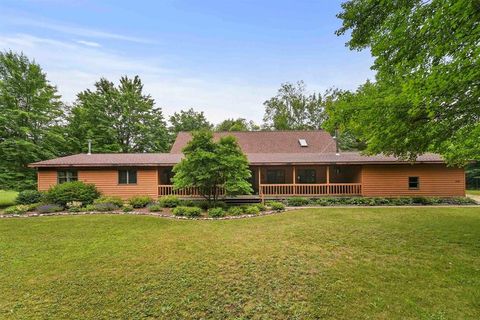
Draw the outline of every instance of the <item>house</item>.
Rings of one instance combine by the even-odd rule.
[[[251,182],[255,193],[251,197],[271,198],[291,196],[371,196],[375,197],[424,196],[448,197],[465,195],[465,176],[463,168],[448,167],[438,154],[425,154],[418,157],[415,163],[400,160],[394,157],[378,155],[374,156],[365,156],[357,152],[338,152],[335,139],[324,131],[272,131],[250,132],[220,132],[214,134],[215,139],[227,135],[234,135],[248,159],[252,173]],[[191,138],[190,133],[180,132],[169,153],[105,154],[79,154],[33,163],[30,166],[38,169],[38,189],[43,191],[58,183],[77,180],[95,184],[102,193],[127,198],[134,195],[148,195],[154,197],[173,194],[183,197],[194,197],[198,195],[195,189],[174,190],[171,182],[173,166],[182,159],[181,151]]]

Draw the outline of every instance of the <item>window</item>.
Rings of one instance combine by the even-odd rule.
[[[285,170],[281,169],[273,169],[271,170],[267,170],[267,184],[278,184],[285,183]]]
[[[419,189],[419,177],[409,177],[408,179],[408,183],[409,189]]]
[[[172,168],[166,168],[162,170],[161,179],[161,183],[165,185],[171,185],[172,183],[172,179],[174,175]]]
[[[298,171],[298,182],[301,183],[316,183],[316,170],[314,169],[301,169],[299,170]]]
[[[136,184],[137,182],[137,171],[135,170],[119,170],[118,173],[118,183],[121,184]]]
[[[76,181],[78,180],[78,176],[77,171],[73,170],[64,170],[62,171],[57,171],[57,180],[58,184],[64,183],[67,182]]]

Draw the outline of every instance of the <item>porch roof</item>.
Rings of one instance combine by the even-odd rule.
[[[137,167],[160,166],[172,166],[179,162],[183,156],[182,154],[168,153],[138,153],[134,154],[116,153],[111,153],[107,154],[77,154],[33,163],[28,166],[37,168],[48,167],[112,167],[133,166]],[[332,153],[248,153],[247,157],[251,165],[279,165],[286,164],[309,165],[334,164],[403,164],[412,162],[399,159],[395,157],[379,155],[369,156],[362,155],[358,152],[341,152],[340,154]],[[445,163],[440,155],[430,153],[419,156],[415,163]]]

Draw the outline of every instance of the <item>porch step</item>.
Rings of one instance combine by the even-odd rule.
[[[249,197],[243,197],[229,198],[225,198],[223,201],[228,204],[233,204],[237,205],[246,204],[260,203],[261,201],[261,199],[257,196],[251,196]]]

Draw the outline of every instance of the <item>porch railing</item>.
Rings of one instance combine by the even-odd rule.
[[[298,195],[302,196],[323,195],[361,195],[361,183],[332,183],[328,184],[260,184],[260,194],[267,196],[272,196],[276,195],[281,196],[287,196]]]
[[[361,183],[332,183],[328,184],[260,184],[260,195],[269,196],[307,196],[330,195],[336,196],[347,195],[361,195],[362,191]],[[189,197],[199,197],[200,195],[197,188],[192,188],[174,189],[172,185],[159,185],[158,190],[159,196],[170,195]],[[219,194],[222,195],[224,194],[223,190],[220,190]]]
[[[200,197],[200,195],[198,189],[199,188],[193,187],[178,189],[174,189],[173,185],[159,185],[158,188],[158,192],[159,196],[172,195],[178,196],[193,197]],[[219,191],[219,195],[223,195],[225,190],[221,189]]]

